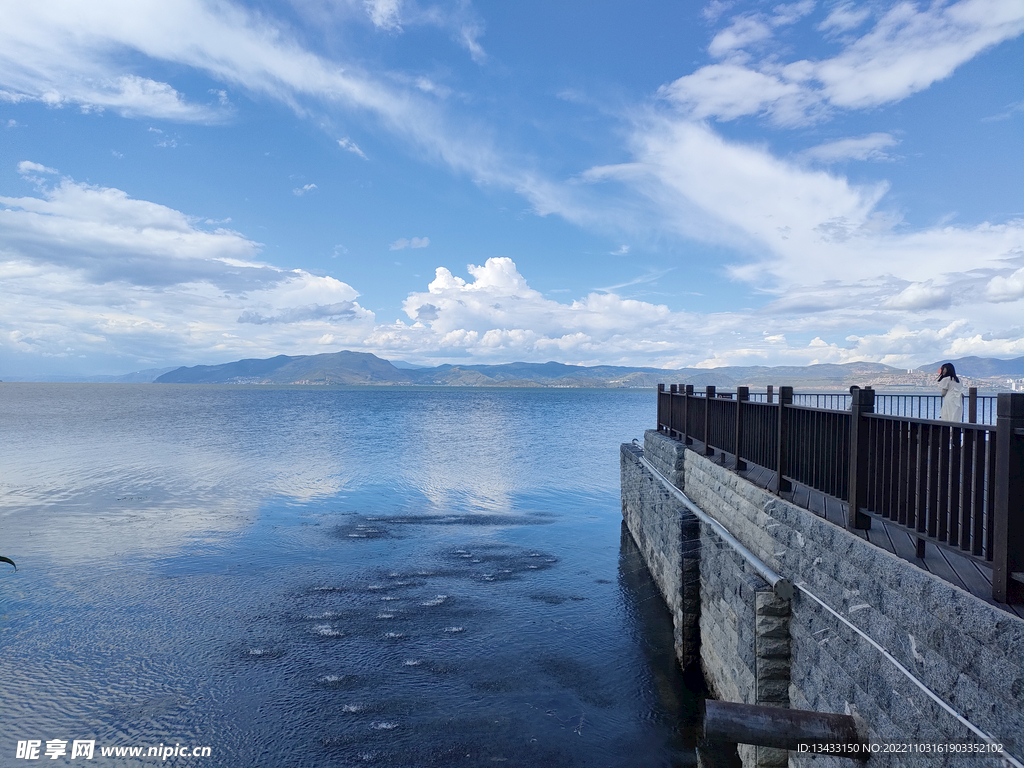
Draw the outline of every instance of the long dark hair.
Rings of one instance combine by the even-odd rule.
[[[960,380],[956,374],[954,365],[951,363],[944,363],[941,367],[939,373],[938,381],[941,381],[943,378],[950,377],[959,384]]]

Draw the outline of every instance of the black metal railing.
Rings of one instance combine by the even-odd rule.
[[[692,386],[658,385],[658,430],[689,444],[699,441],[707,455],[717,451],[734,455],[736,470],[744,470],[748,461],[775,471],[774,493],[791,492],[794,481],[849,503],[848,528],[869,528],[873,516],[911,531],[917,539],[917,555],[923,558],[926,541],[993,566],[993,598],[1005,603],[1016,576],[1024,571],[1024,394],[1001,394],[996,398],[979,398],[972,387],[964,413],[970,422],[950,422],[910,415],[916,413],[937,414],[940,408],[929,405],[928,395],[878,395],[871,388],[853,389],[850,395],[794,394],[791,387],[770,388],[755,401],[746,386],[725,394],[710,386],[697,393]],[[976,424],[980,400],[982,414],[992,413],[991,423]]]

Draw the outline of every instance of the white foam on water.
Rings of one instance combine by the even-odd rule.
[[[343,632],[334,628],[328,624],[318,625],[313,629],[318,635],[326,637],[340,637],[345,636]]]
[[[339,682],[345,678],[345,675],[329,675],[318,678],[318,682],[323,683],[334,683]]]
[[[372,723],[371,728],[375,730],[392,730],[398,727],[397,723],[385,721],[379,721]]]
[[[382,596],[380,599],[383,601],[394,601],[399,600],[402,598],[395,596]]]
[[[355,533],[351,533],[347,535],[349,536],[347,537],[357,538],[366,538],[365,534]]]
[[[363,706],[358,704],[345,704],[342,708],[342,712],[353,713],[358,712],[363,710]]]
[[[422,606],[432,607],[440,605],[448,599],[448,595],[438,595],[432,600],[426,601],[421,603]]]
[[[376,584],[372,584],[367,587],[368,590],[375,591],[380,590],[385,588],[385,585]]]
[[[380,613],[382,614],[378,614],[376,618],[379,620],[386,620],[395,618],[395,614]]]
[[[418,659],[408,659],[403,662],[403,666],[407,666],[411,667],[418,666],[422,664],[422,660]]]
[[[460,633],[465,631],[464,627],[458,626],[451,627],[446,627],[443,631],[447,633]]]
[[[539,567],[535,565],[527,565],[527,568],[530,569],[538,569]]]
[[[387,632],[384,636],[389,639],[400,639],[406,637],[405,633]]]
[[[470,561],[473,563],[480,563],[483,561],[475,558]]]
[[[257,656],[261,656],[266,654],[268,652],[264,649],[260,648],[255,648],[248,651],[249,655]]]
[[[487,581],[494,581],[494,576],[490,574],[486,574],[482,577]]]

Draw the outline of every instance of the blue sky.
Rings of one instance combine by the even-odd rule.
[[[422,364],[527,360],[672,367],[874,361],[910,367],[946,356],[1024,356],[1024,3],[1019,0],[939,2],[528,2],[392,0],[298,0],[271,2],[0,0],[0,376],[81,375],[351,349]]]

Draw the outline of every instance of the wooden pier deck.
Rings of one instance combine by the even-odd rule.
[[[870,530],[850,530],[854,534],[993,605],[1018,617],[1024,618],[1024,604],[1004,604],[992,600],[992,568],[971,558],[962,556],[948,549],[930,544],[926,545],[924,559],[916,556],[916,538],[911,532],[873,516]],[[848,504],[842,500],[798,483],[793,483],[793,490],[781,493],[781,497],[843,528],[847,525]],[[762,488],[768,489],[774,487],[775,471],[747,461],[747,469],[738,471],[739,475]],[[716,450],[709,458],[735,471],[735,456]],[[698,452],[704,451],[704,444],[694,438],[691,448]]]

